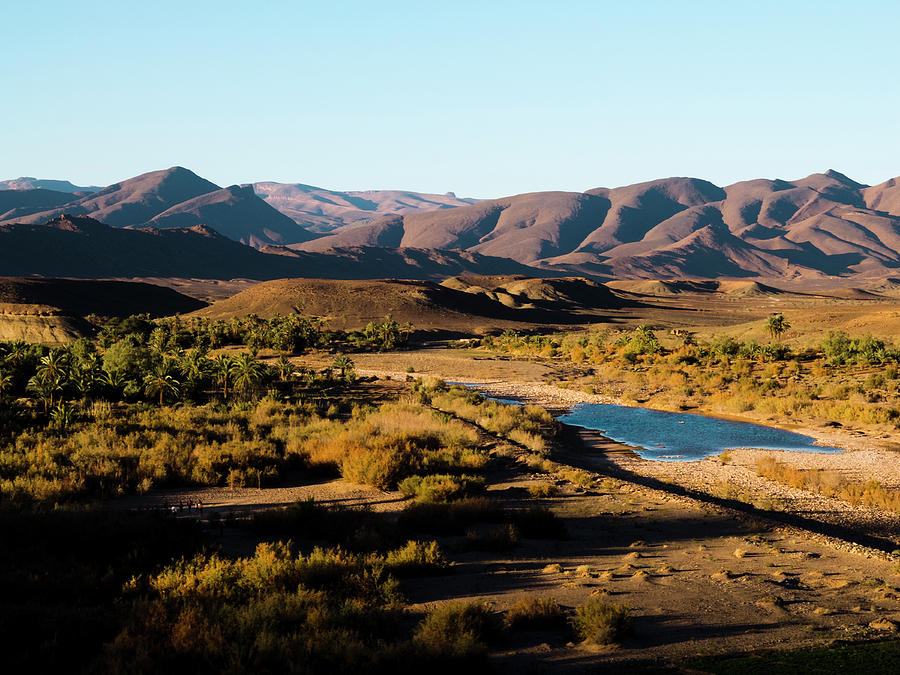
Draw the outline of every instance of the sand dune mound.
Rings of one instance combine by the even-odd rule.
[[[756,297],[769,296],[782,294],[785,292],[780,289],[757,282],[751,281],[736,280],[732,281],[717,281],[718,291],[731,296],[748,297]]]

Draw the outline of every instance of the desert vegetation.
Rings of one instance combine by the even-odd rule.
[[[282,351],[260,359],[259,345],[177,343],[159,333],[160,325],[135,316],[97,338],[56,349],[14,342],[0,346],[3,427],[0,439],[0,511],[6,546],[0,554],[0,589],[7,601],[0,628],[19,643],[11,670],[122,672],[198,671],[384,672],[485,670],[521,648],[642,659],[635,645],[666,622],[665,614],[692,611],[678,595],[696,589],[700,572],[722,587],[706,591],[767,612],[794,612],[790,570],[767,539],[729,521],[728,536],[707,534],[705,516],[562,463],[556,452],[569,437],[545,409],[529,405],[508,405],[431,377],[358,380],[353,349],[309,342],[321,365],[304,369]],[[668,367],[678,350],[648,328],[603,341],[605,360],[578,363],[619,369],[623,377]],[[181,513],[159,508],[163,496],[205,489],[260,494],[260,508]],[[763,475],[835,496],[886,507],[871,484],[862,487],[825,476],[795,475],[776,462],[759,466]],[[290,486],[359,485],[377,496],[357,507],[306,499],[268,504],[266,495]],[[804,376],[818,360],[833,372],[867,368],[855,358],[869,347],[849,337],[843,363],[818,353],[802,364]],[[562,338],[524,338],[568,366],[578,335]],[[846,622],[863,591],[851,601],[818,616],[820,621]],[[764,578],[769,562],[780,583],[780,604],[758,605],[773,594]],[[714,368],[717,362],[704,357],[678,367]],[[751,375],[778,362],[754,357]],[[887,580],[878,590],[886,608],[893,586]],[[116,505],[128,501],[156,508],[120,510]],[[805,560],[827,569],[821,550]],[[495,350],[512,336],[493,338]],[[724,586],[744,578],[738,591]]]
[[[781,314],[764,322],[773,339],[769,342],[741,341],[723,335],[708,342],[698,342],[689,332],[662,336],[648,325],[616,333],[604,331],[546,335],[524,335],[508,331],[499,336],[481,339],[481,349],[522,358],[541,358],[572,365],[576,374],[568,377],[564,385],[659,409],[700,409],[729,414],[755,413],[783,418],[880,425],[893,429],[900,423],[900,352],[889,342],[869,335],[853,336],[837,331],[829,332],[816,346],[795,351],[776,339],[790,326]]]

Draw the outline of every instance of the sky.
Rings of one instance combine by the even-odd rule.
[[[4,5],[0,113],[0,179],[27,175],[101,186],[149,171],[180,164],[221,185],[269,180],[305,183],[333,189],[404,189],[485,198],[542,190],[583,190],[672,176],[700,176],[721,185],[752,178],[799,178],[831,167],[869,185],[900,175],[899,3],[895,1],[757,1],[507,2],[246,1],[160,0],[150,3],[35,0]]]

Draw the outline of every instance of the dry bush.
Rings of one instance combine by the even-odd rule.
[[[444,571],[450,564],[444,557],[437,543],[433,541],[427,543],[410,540],[402,547],[393,551],[388,552],[385,558],[385,565],[387,569],[401,575],[432,573],[438,573]]]
[[[407,477],[399,483],[398,489],[407,496],[413,497],[422,502],[447,502],[484,491],[484,479],[472,476],[461,475],[433,474],[425,476],[416,475]]]
[[[496,619],[488,606],[478,602],[444,604],[432,609],[416,629],[413,640],[418,647],[426,652],[456,659],[465,659],[484,655],[487,649],[486,644],[496,629]]]
[[[541,482],[539,483],[534,483],[528,486],[528,491],[531,498],[538,499],[550,498],[555,496],[559,493],[557,486],[551,483]]]
[[[799,469],[778,461],[772,455],[758,459],[757,466],[758,475],[780,482],[795,488],[816,492],[825,496],[838,498],[856,505],[862,505],[900,512],[900,491],[887,489],[876,480],[870,480],[864,483],[845,481],[839,473],[834,471]]]
[[[616,642],[627,633],[631,626],[630,609],[623,605],[610,603],[598,597],[594,597],[576,608],[576,615],[574,621],[574,626],[577,634],[584,641],[597,644],[611,644]]]
[[[514,630],[541,630],[557,628],[565,625],[566,619],[565,612],[554,598],[523,598],[507,611],[504,621],[507,627]]]

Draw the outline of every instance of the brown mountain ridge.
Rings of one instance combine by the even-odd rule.
[[[502,255],[529,265],[604,278],[661,278],[706,277],[767,278],[884,277],[900,265],[900,188],[896,179],[868,188],[833,170],[794,181],[754,179],[722,188],[697,178],[670,178],[618,188],[598,188],[582,193],[547,192],[520,195],[448,210],[387,217],[364,226],[346,230],[291,247],[311,252],[350,245],[417,246]]]

